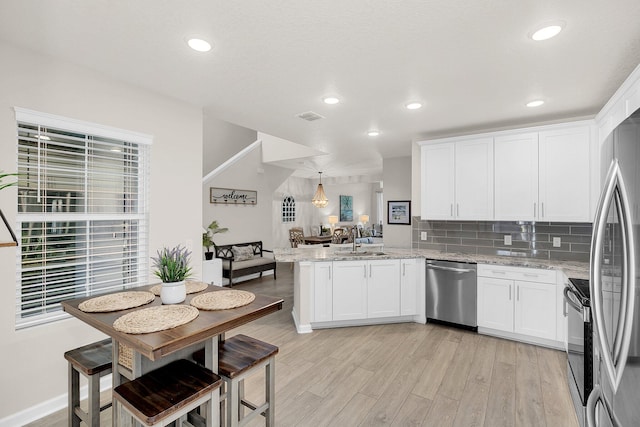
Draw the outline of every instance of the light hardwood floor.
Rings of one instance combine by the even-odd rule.
[[[398,324],[317,330],[310,334],[297,335],[291,317],[293,293],[292,272],[288,264],[278,264],[278,280],[269,276],[239,284],[235,288],[284,297],[283,310],[235,330],[279,346],[280,352],[276,359],[276,425],[281,427],[298,426],[485,426],[489,427],[518,426],[578,427],[566,381],[566,358],[563,352],[500,339],[434,324]],[[66,411],[62,410],[33,423],[31,427],[62,427],[67,425]],[[258,401],[264,396],[262,373],[247,380],[246,389],[250,400]],[[103,425],[111,425],[111,415],[109,409],[102,414]],[[253,421],[252,426],[265,425],[262,418]]]

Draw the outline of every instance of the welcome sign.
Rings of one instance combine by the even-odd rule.
[[[217,204],[249,205],[255,205],[257,202],[257,191],[233,189],[210,187],[210,203]]]

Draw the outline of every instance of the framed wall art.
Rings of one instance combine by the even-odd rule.
[[[411,201],[388,201],[387,224],[411,225]]]
[[[349,222],[353,221],[353,197],[351,196],[339,195],[340,205],[340,222]]]
[[[240,205],[256,205],[257,201],[257,191],[233,189],[210,187],[210,203],[215,204]]]

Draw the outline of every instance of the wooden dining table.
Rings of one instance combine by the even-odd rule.
[[[195,319],[183,325],[162,331],[142,334],[131,334],[118,331],[113,326],[116,319],[128,313],[150,307],[162,305],[160,297],[156,297],[151,303],[134,308],[111,312],[85,312],[78,308],[81,303],[96,296],[72,299],[60,302],[64,311],[111,337],[113,342],[113,389],[125,379],[120,375],[119,360],[119,345],[124,344],[133,350],[133,358],[131,374],[134,379],[147,372],[181,358],[190,358],[194,351],[205,348],[205,365],[214,372],[218,373],[218,341],[230,330],[282,309],[283,300],[280,298],[256,294],[254,300],[247,305],[225,310],[201,310]],[[183,304],[188,305],[194,296],[207,292],[217,292],[225,290],[217,286],[210,285],[201,292],[187,295]],[[218,425],[219,419],[219,405],[212,403],[211,412],[212,424],[208,421],[207,425]],[[152,285],[130,289],[129,291],[149,290]],[[117,418],[114,413],[112,425],[118,425]]]
[[[307,244],[327,244],[331,243],[332,239],[332,236],[328,235],[330,236],[305,236],[303,241]]]

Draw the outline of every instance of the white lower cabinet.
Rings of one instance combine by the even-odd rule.
[[[496,331],[501,331],[511,334],[554,341],[558,340],[557,327],[557,299],[556,272],[552,270],[546,270],[512,267],[478,265],[478,326]]]
[[[422,265],[415,259],[385,259],[383,260],[365,260],[322,262],[314,262],[313,282],[311,291],[312,303],[311,321],[316,323],[332,321],[344,321],[418,315],[419,310],[418,299],[418,265]]]
[[[334,262],[333,299],[333,320],[351,320],[367,318],[367,278],[368,270],[366,261],[341,261],[339,262]]]
[[[369,273],[367,282],[367,318],[371,318],[392,317],[400,315],[400,259],[388,259],[390,260],[372,261],[367,261],[367,265]]]
[[[519,334],[554,340],[556,339],[556,288],[555,284],[514,281],[516,296],[514,314],[515,318],[514,327],[514,332]]]
[[[404,260],[401,260],[400,293],[400,315],[417,315],[419,310],[418,303],[418,273],[417,269],[419,265],[424,267],[424,260],[420,264],[414,259],[408,259]]]
[[[316,322],[331,321],[333,318],[333,262],[318,262],[314,264],[314,278],[312,296],[313,311],[311,317],[312,321]]]

